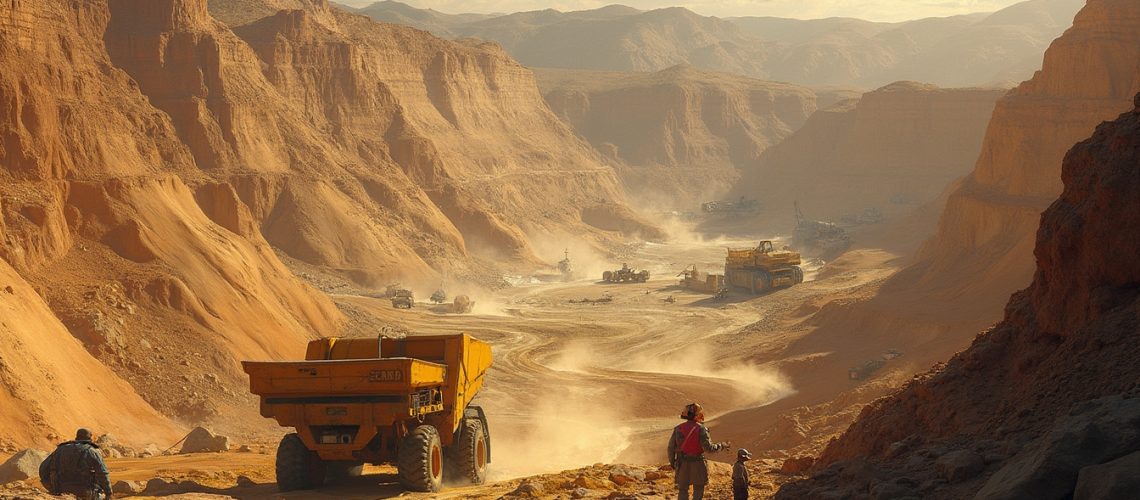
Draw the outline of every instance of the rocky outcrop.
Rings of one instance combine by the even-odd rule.
[[[967,173],[976,160],[993,106],[1005,91],[1000,89],[947,89],[911,82],[898,82],[814,113],[806,124],[781,143],[765,151],[753,167],[746,170],[733,193],[754,196],[761,192],[767,208],[779,214],[778,220],[794,221],[792,207],[796,202],[809,217],[834,220],[875,208],[888,217],[913,211],[917,207],[935,200],[954,180]]]
[[[816,465],[816,478],[783,488],[781,498],[802,498],[872,487],[884,476],[907,476],[919,483],[934,474],[928,458],[945,455],[948,449],[968,449],[984,457],[985,465],[977,476],[951,485],[930,483],[912,493],[937,497],[963,497],[978,492],[978,498],[1072,498],[1083,470],[1101,466],[1110,470],[1114,461],[1140,450],[1140,435],[1137,431],[1140,402],[1140,365],[1133,362],[1140,353],[1140,260],[1119,258],[1140,251],[1140,148],[1140,94],[1132,111],[1098,127],[1093,137],[1074,146],[1066,156],[1061,174],[1065,190],[1042,215],[1035,252],[1037,269],[1031,286],[1010,298],[1004,320],[939,369],[906,385],[902,390],[869,406],[843,436],[829,445]],[[879,471],[879,475],[853,473],[858,479],[837,483],[839,474],[869,467]]]
[[[808,89],[796,86],[698,70],[689,65],[680,65],[654,73],[612,73],[560,70],[536,70],[543,93],[552,110],[599,150],[605,153],[617,164],[625,187],[642,199],[670,199],[676,204],[669,208],[689,209],[710,196],[722,194],[738,179],[740,171],[755,162],[763,150],[779,142],[800,126],[815,109],[815,94]]]

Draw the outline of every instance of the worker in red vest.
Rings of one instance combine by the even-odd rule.
[[[669,461],[675,472],[675,482],[678,489],[678,500],[689,500],[689,486],[692,486],[692,500],[702,500],[705,486],[708,482],[708,471],[704,453],[720,451],[729,447],[729,443],[711,443],[708,428],[702,423],[705,419],[702,406],[694,402],[686,406],[681,417],[687,421],[675,427],[669,442],[668,449]]]

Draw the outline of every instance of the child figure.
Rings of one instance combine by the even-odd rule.
[[[738,450],[737,459],[733,467],[732,479],[733,481],[733,496],[734,500],[747,500],[749,497],[749,473],[745,466],[745,462],[751,458],[751,454],[745,449],[742,448]]]

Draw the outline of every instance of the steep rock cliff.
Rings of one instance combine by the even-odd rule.
[[[560,70],[535,70],[544,95],[551,108],[596,148],[608,154],[617,164],[626,186],[644,198],[671,199],[675,204],[672,208],[689,208],[712,195],[724,193],[739,176],[739,171],[753,163],[766,148],[779,142],[800,126],[815,109],[815,95],[808,89],[796,86],[698,70],[688,65],[680,65],[654,73],[612,73]]]
[[[980,490],[978,498],[1071,498],[1084,469],[1140,451],[1140,435],[1135,424],[1140,421],[1140,341],[1140,260],[1124,258],[1140,251],[1140,105],[1138,94],[1134,110],[1098,127],[1093,137],[1074,146],[1066,156],[1062,170],[1063,192],[1042,215],[1035,251],[1037,270],[1030,286],[1010,298],[1003,322],[977,337],[972,346],[929,374],[913,381],[896,394],[870,405],[840,439],[831,443],[820,458],[815,478],[785,487],[780,496],[788,498],[815,498],[838,493],[893,488],[926,497],[961,498]],[[925,481],[939,473],[945,479],[941,483]],[[909,482],[885,480],[906,476]]]
[[[105,370],[91,369],[112,417],[119,406],[142,431],[167,432],[172,426],[139,403],[139,396],[168,417],[228,425],[251,408],[238,360],[299,357],[307,337],[338,334],[343,318],[329,299],[295,278],[278,253],[369,286],[394,278],[457,270],[453,276],[487,269],[476,256],[494,256],[510,265],[535,261],[527,240],[531,232],[560,231],[592,240],[617,239],[622,234],[590,225],[660,235],[623,206],[615,174],[545,106],[530,73],[493,46],[460,46],[408,28],[384,26],[333,10],[324,0],[159,0],[71,0],[47,3],[18,0],[0,5],[0,67],[21,69],[0,74],[0,256],[41,296],[51,315],[101,363],[133,386],[134,394]],[[11,407],[11,425],[33,422],[36,434],[3,431],[27,444],[75,431],[38,416],[44,404],[31,398]],[[7,324],[29,342],[4,356],[36,355],[58,339],[26,330],[39,319],[33,314]],[[20,366],[3,379],[11,393],[36,376]],[[72,382],[59,385],[59,397],[86,403],[92,396]],[[66,358],[43,357],[40,374],[69,373]],[[608,221],[584,221],[584,210],[614,206]],[[215,6],[225,13],[245,19],[235,30],[212,17]]]
[[[975,169],[951,195],[942,214],[937,234],[924,245],[917,264],[903,273],[887,287],[907,295],[919,289],[929,296],[975,307],[981,317],[997,319],[1003,299],[1032,277],[1031,247],[1040,212],[1061,192],[1060,169],[1062,155],[1072,144],[1089,134],[1098,122],[1111,118],[1131,102],[1132,95],[1140,89],[1140,4],[1125,0],[1092,0],[1076,17],[1074,25],[1047,50],[1042,70],[997,103]]]
[[[180,368],[162,368],[178,359],[214,373],[222,380],[237,381],[241,374],[236,360],[296,355],[306,336],[335,333],[340,316],[330,301],[294,278],[238,211],[230,215],[231,228],[224,228],[207,218],[187,184],[203,181],[190,149],[183,145],[169,118],[151,106],[131,79],[113,65],[101,41],[113,19],[107,2],[77,0],[68,2],[13,2],[0,11],[0,59],[5,68],[21,68],[0,74],[0,102],[5,110],[0,132],[4,139],[0,154],[0,210],[3,214],[1,257],[42,295],[54,318],[42,319],[46,329],[62,324],[91,353],[138,389],[149,403],[171,416],[200,420],[218,409],[204,406],[205,394],[178,394]],[[87,355],[43,357],[40,369],[45,374],[83,368],[92,374],[93,394],[73,380],[59,381],[58,398],[87,404],[93,397],[103,398],[99,408],[123,408],[121,427],[135,423],[142,432],[171,427],[153,413],[140,412],[138,396]],[[34,358],[59,343],[62,353],[74,353],[61,339],[26,329],[40,320],[12,317],[13,336],[27,340],[12,356],[24,351]],[[200,22],[205,7],[155,4],[139,14],[156,24]],[[67,435],[76,423],[62,415],[37,422],[37,433],[19,435],[24,442],[43,442],[48,434]],[[39,399],[28,396],[26,404],[10,406],[14,414],[35,414]],[[6,381],[16,385],[43,375],[23,373]],[[218,401],[234,403],[235,397],[219,395]],[[113,409],[100,423],[119,417]],[[219,193],[212,202],[221,204],[226,198]]]

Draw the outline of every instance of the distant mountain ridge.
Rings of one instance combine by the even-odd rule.
[[[389,0],[354,10],[379,21],[409,25],[448,38],[473,37],[496,42],[525,66],[612,71],[658,71],[684,62],[702,69],[807,85],[854,85],[873,89],[898,80],[922,81],[945,87],[1014,84],[1032,76],[1047,45],[1067,28],[1084,0],[1029,0],[995,12],[887,23],[845,18],[802,20],[761,17],[721,18],[702,16],[680,6],[644,11],[616,4],[592,10],[562,12],[551,9],[500,15],[455,15],[417,8]]]

